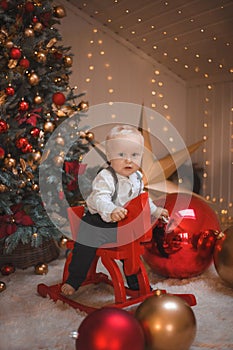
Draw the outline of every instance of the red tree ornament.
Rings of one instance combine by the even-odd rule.
[[[14,88],[12,86],[8,86],[7,88],[6,86],[5,93],[9,96],[13,96],[15,92]]]
[[[21,51],[20,49],[16,47],[12,47],[10,51],[10,56],[12,59],[16,59],[16,60],[20,58],[21,56]]]
[[[28,59],[24,58],[22,58],[19,63],[20,66],[26,69],[28,69],[30,65],[30,63]]]
[[[0,120],[0,133],[3,133],[7,131],[8,127],[8,125],[6,121],[1,119]]]
[[[26,2],[25,7],[26,12],[30,12],[29,13],[34,11],[34,4],[31,2]]]
[[[8,4],[7,0],[4,0],[0,1],[0,6],[3,10],[7,10],[8,8]]]
[[[1,267],[1,271],[2,275],[5,275],[6,276],[11,274],[15,272],[15,266],[14,268],[13,264],[6,264]]]
[[[0,148],[0,159],[3,159],[5,155],[5,151],[1,146]]]
[[[32,145],[29,143],[24,147],[22,148],[22,152],[25,153],[31,153],[33,149]]]
[[[19,104],[19,109],[18,107],[19,111],[27,111],[29,107],[29,103],[25,101],[21,101]]]
[[[27,146],[29,143],[27,138],[22,137],[18,139],[17,138],[15,145],[16,143],[16,147],[19,149],[21,149]]]
[[[53,103],[59,106],[63,105],[65,103],[66,99],[64,94],[60,92],[56,92],[55,94],[54,92],[52,99]]]
[[[40,129],[38,128],[33,128],[30,133],[34,138],[37,138],[38,137],[40,133]]]

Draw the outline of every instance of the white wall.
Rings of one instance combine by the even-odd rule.
[[[181,136],[185,139],[185,132],[186,90],[184,82],[174,74],[166,69],[138,50],[132,47],[127,43],[108,31],[108,29],[100,25],[91,18],[87,16],[65,0],[59,2],[64,6],[68,15],[61,20],[61,26],[58,28],[63,38],[64,45],[72,47],[72,53],[74,53],[73,73],[71,77],[71,85],[77,85],[79,92],[86,91],[86,98],[91,106],[102,103],[115,102],[127,102],[139,104],[144,103],[144,105],[156,111],[169,120],[179,132]],[[88,69],[91,65],[95,68],[92,70]],[[155,75],[155,70],[159,71],[159,75]],[[90,82],[85,81],[89,78]],[[97,28],[97,32],[93,31]],[[156,106],[152,107],[154,103]]]

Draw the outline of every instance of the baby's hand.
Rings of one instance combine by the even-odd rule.
[[[124,208],[122,207],[118,207],[114,209],[111,214],[111,220],[114,222],[116,222],[120,221],[125,218],[127,214],[127,210]]]
[[[161,211],[160,218],[165,217],[165,218],[169,218],[169,213],[167,209],[164,209]]]

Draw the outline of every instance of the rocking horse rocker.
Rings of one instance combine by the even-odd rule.
[[[110,306],[125,309],[129,311],[135,306],[142,302],[149,297],[159,293],[166,293],[166,290],[151,290],[147,272],[141,257],[144,249],[144,245],[150,242],[152,238],[152,228],[150,222],[150,211],[147,193],[143,193],[131,200],[126,206],[128,213],[125,219],[118,222],[117,229],[117,242],[103,245],[97,249],[95,258],[88,273],[87,277],[82,285],[105,283],[112,286],[114,291],[115,301],[103,306]],[[65,263],[62,282],[51,286],[43,284],[39,284],[37,289],[39,294],[43,297],[48,296],[55,301],[60,300],[74,308],[89,313],[99,308],[78,302],[61,293],[61,287],[68,277],[68,269],[72,256],[72,250],[68,256]],[[75,241],[81,219],[84,214],[84,206],[69,207],[67,211],[73,240],[69,242],[68,248],[72,249]],[[127,276],[135,274],[138,280],[139,290],[132,290],[125,286],[122,274],[116,260],[123,261],[124,271]],[[191,306],[196,304],[195,296],[191,294],[175,294],[185,300]],[[101,272],[97,272],[97,263],[100,258],[102,263],[109,273],[110,277],[106,274]]]

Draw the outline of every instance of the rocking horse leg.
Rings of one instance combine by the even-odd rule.
[[[101,257],[101,259],[103,264],[109,272],[112,280],[115,296],[115,303],[121,303],[126,301],[126,292],[123,279],[122,274],[117,264],[114,259],[109,258],[109,257],[105,255]]]
[[[138,281],[139,285],[139,291],[140,295],[143,295],[151,293],[151,289],[147,272],[145,267],[142,261],[140,261],[139,270],[137,274]]]

